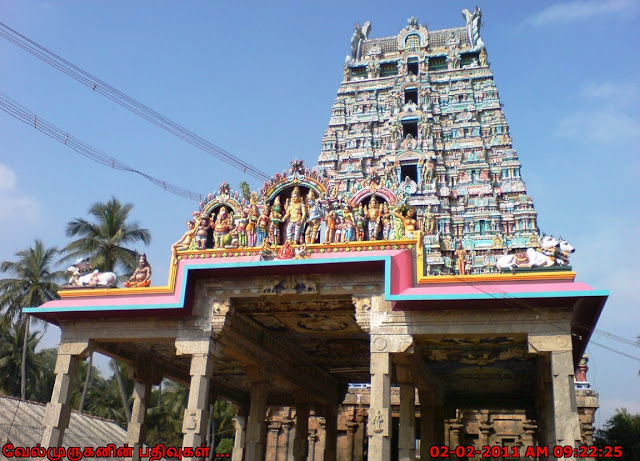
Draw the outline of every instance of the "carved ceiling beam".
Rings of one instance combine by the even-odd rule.
[[[153,362],[153,366],[162,377],[169,379],[188,387],[191,381],[190,372],[190,366],[186,363],[170,360],[158,354],[142,352],[142,355]],[[125,343],[100,343],[96,345],[96,351],[104,354],[112,358],[136,367],[138,357],[141,357],[141,352],[137,348],[133,349],[125,347]],[[212,387],[219,397],[222,397],[236,403],[242,403],[249,400],[249,393],[223,382],[220,377],[212,376]]]
[[[443,404],[445,395],[444,390],[441,384],[431,371],[423,358],[417,353],[406,354],[406,356],[411,366],[411,372],[415,383],[418,388],[422,390],[423,389],[429,392],[434,400],[434,403]]]
[[[227,314],[227,320],[223,333],[219,336],[219,341],[226,345],[225,353],[232,357],[245,363],[268,364],[269,372],[283,379],[296,386],[306,390],[318,401],[334,404],[339,401],[339,386],[335,379],[327,372],[317,366],[307,365],[313,362],[312,358],[286,342],[274,337],[268,330],[238,313],[232,311]]]

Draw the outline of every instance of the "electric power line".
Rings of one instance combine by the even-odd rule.
[[[540,314],[540,309],[524,300],[512,297],[506,292],[493,287],[493,292],[483,289],[481,285],[475,284],[466,280],[460,276],[455,276],[462,282],[496,299],[504,300],[513,305],[524,308],[536,314]],[[639,343],[593,327],[587,324],[575,321],[571,321],[572,325],[579,327],[590,332],[599,334],[607,337],[610,339],[635,346],[640,347]],[[613,348],[601,344],[590,339],[589,342],[613,352],[640,362],[640,358],[631,355]],[[541,321],[555,327],[566,333],[570,333],[573,337],[574,333],[554,323],[544,320]],[[417,263],[423,263],[423,259],[416,256],[414,259]]]
[[[17,119],[33,127],[48,136],[59,141],[89,159],[96,162],[116,170],[132,172],[143,177],[159,187],[170,193],[194,200],[199,201],[203,200],[203,195],[168,183],[131,167],[125,164],[101,151],[75,138],[69,134],[51,124],[1,93],[0,94],[0,109]]]
[[[94,91],[99,93],[168,132],[180,138],[201,150],[259,180],[264,181],[270,179],[270,176],[246,162],[215,145],[138,101],[132,98],[73,64],[1,22],[0,23],[0,35],[24,50],[81,83]]]

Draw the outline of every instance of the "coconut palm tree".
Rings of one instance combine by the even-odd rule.
[[[0,332],[0,391],[4,394],[15,396],[21,395],[23,399],[35,400],[36,394],[35,389],[37,383],[45,378],[46,365],[43,359],[34,351],[40,340],[39,332],[29,332],[25,342],[25,331],[27,326],[25,322],[20,322],[8,328],[2,328]],[[23,357],[26,357],[27,373],[24,380],[30,384],[29,389],[25,389],[26,395],[22,395],[22,384],[15,379],[21,373]],[[26,354],[22,353],[26,342]]]
[[[242,195],[246,200],[250,199],[251,192],[249,184],[245,181],[240,182],[240,188]]]
[[[131,273],[135,270],[137,263],[137,252],[126,246],[140,242],[147,244],[152,240],[149,230],[141,228],[139,222],[129,222],[129,216],[134,204],[123,204],[113,196],[107,203],[95,202],[89,209],[89,214],[95,219],[91,221],[81,218],[76,219],[68,223],[66,233],[68,237],[79,237],[67,245],[63,251],[68,254],[61,261],[74,260],[78,258],[89,257],[92,266],[102,271],[116,271],[119,267]],[[92,358],[92,353],[89,358],[89,364],[85,382],[84,389],[88,389],[91,378]],[[121,382],[120,369],[112,360],[112,367],[117,378]],[[85,395],[81,400],[80,411],[84,410],[84,405],[86,401],[86,390]],[[123,402],[128,401],[128,396],[123,394],[122,398]],[[125,414],[129,416],[129,410],[125,405]]]
[[[0,322],[4,323],[5,327],[15,323],[20,323],[24,325],[22,356],[20,373],[21,377],[21,384],[20,395],[23,400],[26,396],[27,356],[30,322],[30,316],[23,316],[22,311],[23,307],[36,307],[56,298],[59,287],[57,281],[61,278],[62,274],[53,270],[52,265],[58,253],[56,247],[46,248],[42,241],[35,240],[34,246],[16,252],[17,261],[5,261],[0,264],[0,272],[11,274],[12,278],[0,279],[0,308],[2,315]]]
[[[91,221],[81,218],[76,219],[68,223],[66,231],[68,237],[79,237],[67,245],[63,251],[68,255],[61,261],[69,261],[81,257],[89,257],[93,267],[102,271],[114,271],[120,266],[126,270],[134,271],[137,264],[137,253],[126,246],[140,242],[147,244],[152,240],[149,230],[141,228],[138,222],[129,222],[129,215],[134,204],[123,204],[113,196],[107,203],[95,202],[89,209],[89,213],[95,220]]]

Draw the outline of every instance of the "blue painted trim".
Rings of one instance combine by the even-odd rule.
[[[183,309],[189,272],[204,269],[219,269],[285,266],[335,264],[359,262],[384,262],[384,294],[387,301],[407,301],[470,300],[510,299],[537,298],[568,297],[585,296],[590,297],[609,296],[608,290],[578,291],[544,292],[497,293],[425,295],[395,295],[391,293],[391,260],[392,256],[387,254],[376,256],[354,256],[326,259],[256,261],[207,264],[192,264],[184,267],[179,299],[176,303],[133,305],[117,305],[70,307],[53,307],[49,308],[35,307],[24,308],[23,313],[34,314],[73,312],[89,312],[178,309]]]

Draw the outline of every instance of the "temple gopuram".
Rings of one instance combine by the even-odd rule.
[[[556,459],[552,447],[592,445],[593,417],[599,401],[587,381],[585,350],[609,293],[576,281],[569,259],[575,248],[562,239],[540,233],[533,202],[526,189],[480,33],[481,10],[462,10],[463,25],[433,32],[412,17],[395,37],[370,38],[371,24],[356,26],[316,167],[296,159],[251,194],[240,194],[224,182],[187,218],[185,234],[171,247],[171,269],[167,286],[149,286],[151,270],[145,257],[125,288],[111,288],[116,279],[79,264],[57,300],[24,311],[62,328],[53,395],[46,412],[42,447],[62,446],[70,414],[70,386],[80,360],[97,351],[129,365],[136,383],[127,439],[135,460],[145,440],[145,417],[151,387],[168,378],[190,387],[182,428],[184,449],[210,443],[209,405],[220,397],[237,406],[234,461],[362,461],[495,458]],[[203,451],[185,451],[182,458],[202,459]]]

